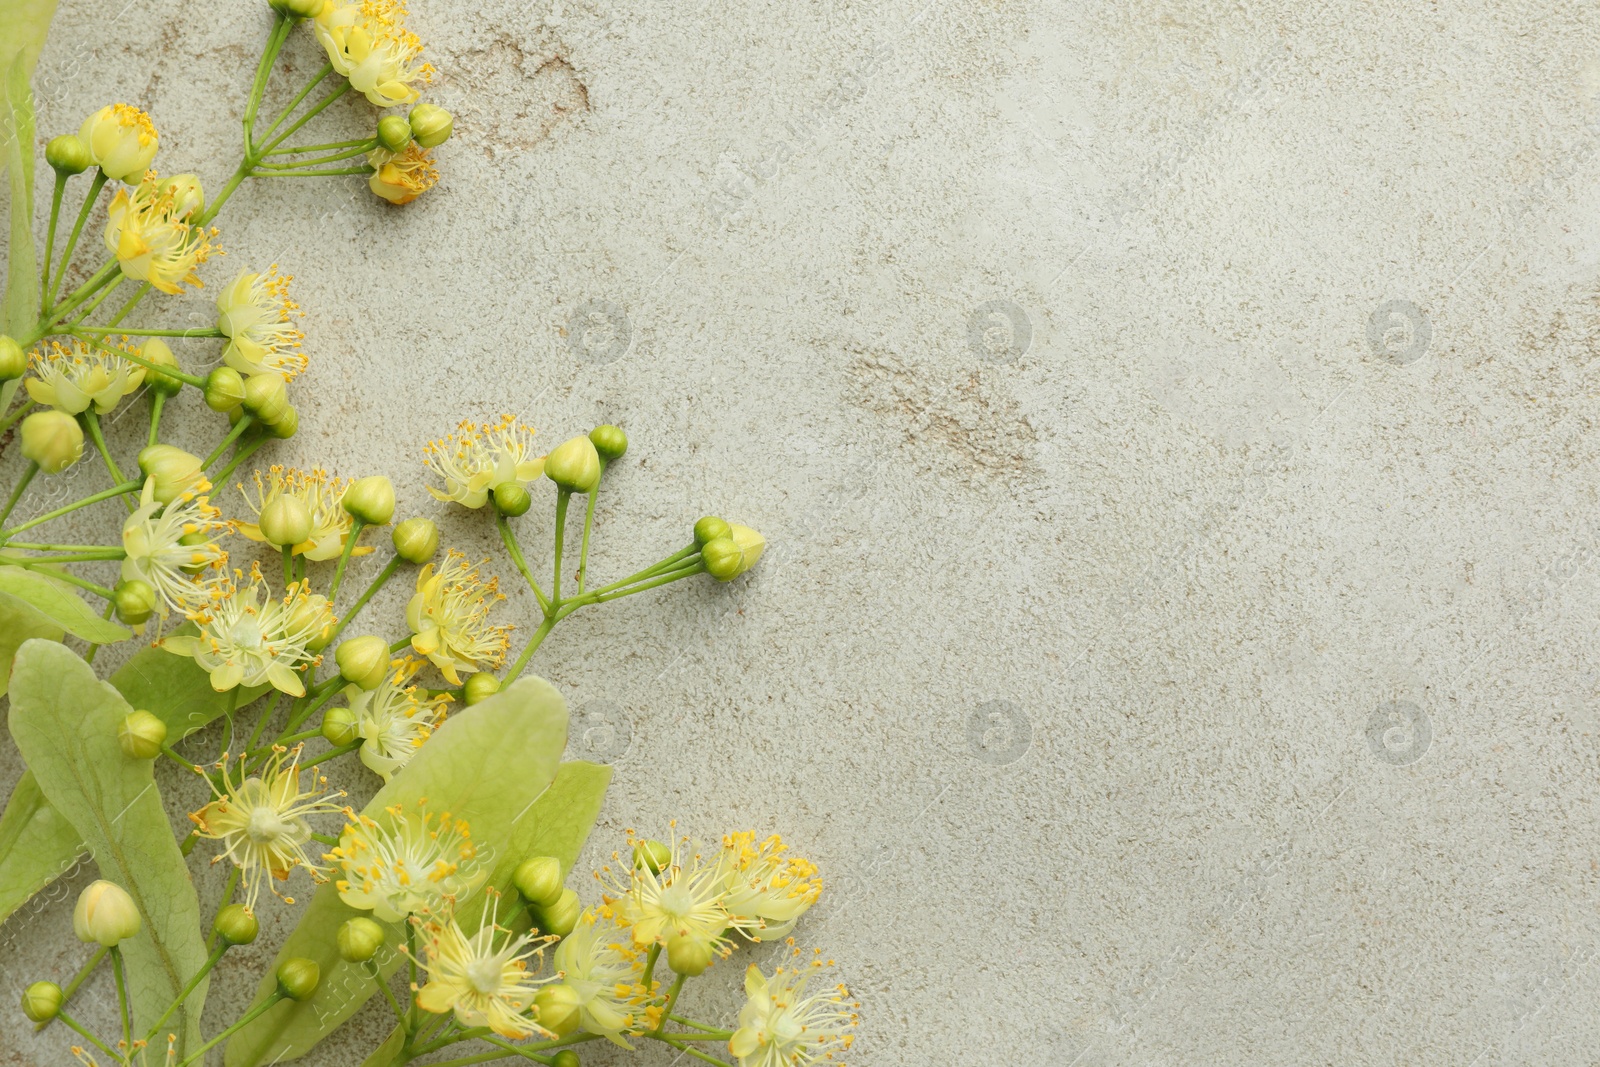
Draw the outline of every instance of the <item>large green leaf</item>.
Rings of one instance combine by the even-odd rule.
[[[9,916],[26,901],[72,867],[84,849],[82,836],[44,797],[32,773],[26,771],[14,789],[0,822],[0,921]]]
[[[4,302],[4,322],[7,332],[20,336],[36,322],[38,305],[37,270],[33,232],[34,113],[29,83],[56,6],[56,0],[6,0],[0,7],[0,71],[4,92],[0,96],[0,159],[8,172],[11,210],[8,233],[7,281]]]
[[[143,918],[140,933],[122,944],[136,1028],[147,1027],[163,1012],[206,960],[197,896],[153,778],[152,761],[130,759],[122,754],[117,738],[118,725],[132,709],[113,686],[99,681],[84,660],[59,643],[37,640],[25,643],[15,659],[9,727],[46,800],[72,823],[87,844],[103,876],[128,890]],[[197,1048],[206,985],[204,981],[169,1021],[182,1050]]]
[[[43,613],[65,631],[92,643],[105,644],[120,641],[132,635],[129,630],[100,616],[65,584],[45,574],[15,566],[0,566],[0,602],[21,601]]]
[[[0,696],[5,696],[8,687],[11,667],[17,649],[27,640],[38,638],[59,641],[64,635],[64,630],[41,611],[24,602],[8,597],[0,597]]]
[[[407,767],[378,793],[364,811],[373,818],[396,803],[409,807],[425,796],[431,811],[447,811],[470,822],[474,841],[495,856],[495,874],[486,884],[504,893],[524,847],[550,842],[550,851],[570,867],[598,811],[610,769],[586,764],[558,765],[566,741],[567,712],[560,694],[543,679],[524,678],[493,697],[452,717],[437,731]],[[229,1067],[253,1067],[264,1062],[279,1063],[300,1056],[353,1014],[377,991],[372,981],[339,957],[334,939],[339,925],[360,913],[342,902],[331,882],[316,890],[297,929],[280,949],[278,960],[298,956],[314,959],[322,969],[322,984],[310,1001],[278,1005],[231,1040],[225,1060]],[[480,894],[457,905],[464,926],[477,919]],[[384,952],[383,974],[391,974],[402,962],[397,952]],[[390,946],[405,938],[401,924],[387,924]],[[257,1003],[270,994],[275,985],[269,972],[258,990]]]

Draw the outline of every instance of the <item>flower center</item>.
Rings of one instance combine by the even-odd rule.
[[[265,843],[282,835],[289,825],[270,807],[258,806],[252,810],[245,831],[252,841],[259,843]]]
[[[262,631],[258,620],[252,615],[245,615],[238,619],[231,628],[230,635],[234,643],[242,648],[253,650],[258,650],[262,644]]]
[[[469,984],[478,994],[490,995],[499,990],[502,979],[502,968],[494,958],[478,958],[471,961],[465,969],[465,976]]]

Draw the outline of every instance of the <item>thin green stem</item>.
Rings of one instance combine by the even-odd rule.
[[[570,501],[571,491],[562,487],[558,492],[555,514],[553,580],[551,597],[552,603],[559,605],[561,598],[562,558],[567,509]]]
[[[224,451],[229,447],[254,424],[254,417],[245,413],[234,425],[226,436],[202,462],[202,469],[208,469],[219,460]]]
[[[662,1034],[668,1020],[668,1016],[671,1012],[686,980],[686,976],[678,973],[669,989],[668,995],[662,1010],[662,1014],[654,1031],[657,1035]]]
[[[704,564],[698,560],[681,568],[634,586],[605,593],[586,594],[582,601],[588,603],[596,604],[608,602],[651,589],[701,573],[705,571]],[[572,610],[585,605],[581,602],[574,601]]]
[[[147,1045],[154,1039],[162,1026],[193,992],[199,984],[213,970],[230,946],[225,940],[213,947],[207,960],[185,986],[171,1005],[148,1031],[144,1039]],[[230,879],[229,889],[223,905],[226,906],[226,899],[231,897],[233,889],[237,882],[238,868],[234,867],[234,878]]]
[[[350,609],[342,615],[339,622],[329,640],[330,647],[346,627],[366,604],[383,586],[392,576],[403,561],[401,556],[395,555]]]
[[[324,97],[299,119],[289,126],[280,134],[255,153],[255,158],[260,159],[301,128],[314,117],[348,92],[351,87],[348,81],[341,81],[340,86]]]
[[[89,664],[93,663],[98,651],[102,646],[98,643],[93,643],[87,648],[84,655],[85,662]],[[109,622],[115,611],[115,606],[114,602],[108,602],[105,609],[101,615],[104,620]]]
[[[146,282],[141,284],[139,288],[118,311],[107,324],[110,327],[114,327],[124,319],[153,289],[153,284]]]
[[[711,1036],[726,1038],[731,1038],[733,1032],[729,1030],[719,1029],[696,1021],[683,1016],[669,1013],[665,1016],[672,1021],[704,1032]]]
[[[159,442],[159,427],[164,405],[166,394],[158,390],[152,390],[151,397],[151,412],[147,444],[152,447]]]
[[[515,565],[523,576],[539,602],[542,611],[549,613],[551,609],[550,602],[532,575],[507,517],[497,513],[497,524],[503,542]]]
[[[267,442],[267,438],[263,437],[241,444],[227,465],[212,479],[215,484],[220,485],[224,484],[236,468]]]
[[[292,546],[284,545],[281,550],[283,564],[284,584],[286,588],[293,585],[295,580],[294,573],[294,556]]]
[[[182,1062],[178,1067],[188,1067],[203,1060],[205,1053],[268,1011],[286,996],[281,990],[276,990],[269,998],[248,1012],[237,1021],[219,1033]]]
[[[25,398],[22,404],[9,414],[0,420],[0,435],[8,430],[17,422],[27,415],[35,405],[33,401]]]
[[[263,133],[263,137],[270,136],[293,112],[300,104],[333,70],[332,65],[325,63],[316,75],[297,94]],[[276,153],[269,145],[267,149],[257,152],[257,158]]]
[[[64,1011],[60,1011],[57,1016],[72,1029],[84,1037],[102,1051],[120,1061],[121,1056],[108,1047],[97,1037]]]
[[[415,952],[415,941],[414,922],[405,919],[406,955],[408,961],[409,975],[408,990],[412,991],[406,1026],[408,1033],[415,1034],[418,1028],[418,1008],[415,993],[417,987],[418,967]]]
[[[37,462],[30,461],[21,477],[0,513],[0,529],[3,529],[5,523],[28,486],[39,470],[39,466]]]
[[[172,330],[102,327],[80,327],[74,327],[74,333],[93,334],[111,334],[132,336],[186,338],[219,338],[225,336],[222,331],[214,327],[179,330]]]
[[[661,952],[661,947],[660,943],[653,943],[649,949],[641,980],[641,984],[647,997],[653,997],[654,993],[653,980],[653,974]]]
[[[206,208],[200,217],[192,225],[204,226],[212,220],[220,210],[222,206],[249,174],[253,166],[253,158],[247,155],[218,195]]]
[[[65,332],[55,329],[55,325],[65,318],[81,304],[110,283],[120,283],[122,275],[119,261],[112,257],[96,273],[65,300],[55,306],[24,343],[19,341],[25,349],[40,337],[50,333]]]
[[[305,154],[322,151],[333,151],[360,146],[368,150],[377,143],[374,138],[358,139],[316,145],[294,146],[273,149],[269,152],[262,153],[262,156]]]
[[[336,757],[352,752],[361,747],[364,741],[358,740],[348,744],[336,747],[310,760],[302,762],[299,766],[303,769],[309,768]],[[333,839],[327,843],[336,845],[339,840]]]
[[[589,595],[603,594],[673,569],[684,560],[699,553],[699,547],[693,543],[683,549],[634,574],[609,584],[589,591]]]
[[[99,550],[26,557],[30,563],[68,563],[119,560],[126,558],[126,550],[107,547]]]
[[[109,499],[138,488],[141,483],[128,481],[94,494],[74,503],[61,507],[30,520],[12,529],[0,532],[0,545],[5,544],[13,535],[69,513],[83,507]]]
[[[101,191],[109,178],[103,170],[96,169],[90,186],[64,249],[56,277],[49,287],[45,302],[46,308],[54,305],[56,294],[69,266],[84,225]]]
[[[405,1010],[401,1007],[388,982],[382,977],[381,972],[375,963],[369,960],[363,966],[363,970],[365,970],[385,996],[392,1008],[400,1025],[404,1026],[407,1018]]]
[[[69,544],[41,543],[35,542],[10,541],[6,547],[10,548],[57,552],[96,552],[108,550],[116,546]]]
[[[543,621],[530,638],[529,642],[505,676],[504,683],[515,680],[526,667],[533,654],[559,621],[558,617],[554,615],[548,615]]]
[[[600,483],[598,481],[595,488],[587,494],[587,499],[580,551],[580,561],[576,576],[578,591],[580,595],[584,592],[587,572],[587,561],[597,497]],[[602,481],[604,473],[605,465],[602,463]]]
[[[272,68],[292,26],[293,20],[291,16],[279,13],[257,66],[242,122],[246,156],[253,152],[253,128]]]
[[[81,335],[81,331],[74,331],[72,335],[107,353],[168,377],[175,378],[189,385],[204,389],[206,379],[180,371],[173,367],[156,364],[137,353],[107,345],[95,337]]]
[[[119,1007],[119,1018],[122,1026],[124,1047],[132,1048],[132,1023],[131,1006],[128,998],[122,957],[119,946],[111,946],[110,951]]]
[[[90,582],[64,571],[49,567],[44,567],[45,572],[51,577],[94,593],[108,600],[115,596],[112,589]],[[29,569],[39,569],[40,565],[30,558],[5,556],[0,556],[0,565],[11,565]]]
[[[368,175],[375,173],[374,168],[364,165],[357,167],[318,170],[254,171],[249,176],[256,178],[308,178],[353,175],[361,174]]]
[[[83,323],[120,287],[125,277],[119,273],[111,278],[98,289],[92,300],[82,306],[72,320],[53,332],[63,332],[70,333],[75,330]]]
[[[162,749],[162,753],[182,766],[193,772],[205,774],[203,769],[180,755],[168,745],[163,745]]]
[[[101,945],[63,990],[62,1006],[70,1002],[77,990],[98,967],[108,954],[109,950]],[[41,1032],[49,1026],[51,1020],[46,1020],[35,1025],[35,1032]]]
[[[718,1067],[732,1067],[727,1061],[709,1055],[679,1040],[665,1036],[655,1038],[695,1058]],[[644,1036],[656,1036],[648,1034]]]
[[[358,517],[353,517],[351,528],[346,538],[327,596],[328,602],[333,605],[346,568],[360,534],[365,524],[363,520]]]
[[[540,1055],[530,1050],[519,1047],[499,1037],[489,1034],[481,1038],[484,1042],[505,1050],[514,1055],[547,1065],[553,1063],[553,1057]]]
[[[56,171],[55,180],[40,279],[40,313],[41,317],[47,313],[49,306],[49,288],[51,273],[51,263],[61,205],[66,184],[69,175],[61,171]]]
[[[92,408],[83,412],[82,421],[114,482],[121,483],[127,482],[111,454],[105,442],[97,414]],[[135,508],[132,500],[124,499],[130,513]]]
[[[303,169],[331,164],[365,154],[375,146],[376,141],[368,141],[349,148],[313,159],[274,163],[261,162],[256,165],[256,170],[289,170],[298,168]]]

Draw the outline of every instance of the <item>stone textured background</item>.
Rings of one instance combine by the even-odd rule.
[[[1600,746],[1594,357],[1600,329],[1600,29],[1582,3],[1466,0],[1435,4],[916,0],[643,4],[415,0],[412,20],[440,73],[431,97],[459,116],[437,189],[400,211],[375,201],[358,178],[248,187],[227,207],[213,283],[275,260],[296,275],[313,369],[295,386],[302,431],[274,460],[396,477],[407,509],[444,514],[423,492],[419,448],[460,419],[518,412],[551,444],[600,420],[623,424],[635,444],[602,495],[596,574],[619,574],[678,546],[708,510],[757,525],[774,545],[757,573],[729,587],[691,582],[574,618],[534,660],[575,707],[574,754],[610,759],[618,772],[587,859],[604,858],[626,828],[782,831],[831,881],[800,935],[832,956],[864,1005],[858,1065],[1592,1064],[1600,939],[1596,770]],[[63,3],[37,76],[43,139],[113,98],[147,107],[162,131],[162,170],[197,170],[214,190],[237,161],[237,118],[268,20],[263,4]],[[0,930],[0,999],[82,960],[68,917],[86,869]],[[214,986],[210,1019],[231,1019],[294,914],[277,906],[261,941]],[[355,1065],[386,1021],[376,1003],[307,1064]],[[64,1064],[66,1041],[7,1026],[0,1064]],[[731,1012],[738,964],[692,991],[695,1008]],[[488,554],[493,534],[480,515],[447,519],[448,540]],[[210,323],[204,296],[164,303],[164,322]],[[334,108],[328,141],[369,127],[370,108]],[[321,61],[304,32],[288,50],[297,81]],[[195,441],[214,437],[216,419],[187,397]],[[21,773],[10,742],[0,748],[0,787]],[[377,616],[400,634],[398,582]],[[532,598],[512,593],[505,615],[529,625]],[[218,353],[196,342],[179,357],[203,367]],[[224,879],[199,870],[203,902]],[[544,500],[522,528],[549,526]]]

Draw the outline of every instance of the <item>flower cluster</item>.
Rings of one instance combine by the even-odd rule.
[[[32,374],[25,383],[29,396],[35,403],[48,406],[72,416],[91,409],[97,414],[105,414],[113,409],[127,396],[137,391],[144,382],[146,369],[125,358],[121,352],[139,355],[140,351],[125,339],[120,346],[78,339],[70,339],[66,342],[52,340],[35,349],[31,361]]]
[[[203,494],[210,486],[203,478],[164,504],[157,497],[157,478],[146,478],[137,509],[123,522],[122,541],[125,557],[121,565],[122,582],[143,582],[153,590],[163,617],[174,612],[188,616],[199,612],[223,597],[228,555],[214,537],[231,531],[233,523],[220,519],[220,513]]]
[[[392,923],[413,915],[428,917],[447,912],[455,903],[474,892],[490,874],[487,861],[473,841],[468,823],[445,814],[431,813],[423,800],[412,809],[393,806],[385,810],[383,822],[352,813],[337,846],[325,857],[339,866],[343,876],[336,884],[341,899],[351,907],[372,912],[379,918]]]
[[[111,202],[104,240],[108,249],[116,258],[124,276],[151,284],[156,289],[167,294],[178,294],[184,284],[203,285],[195,269],[214,251],[210,242],[217,232],[189,222],[196,208],[191,199],[178,195],[190,183],[162,182],[150,171],[131,192],[120,188]]]
[[[464,555],[452,549],[437,570],[431,562],[419,570],[415,592],[406,609],[406,619],[412,633],[411,649],[428,659],[452,685],[461,685],[459,672],[500,665],[509,642],[510,625],[488,625],[487,618],[492,605],[503,598],[495,578],[482,579],[476,566],[468,564]]]
[[[314,31],[335,71],[344,77],[376,107],[383,108],[414,103],[420,95],[415,85],[428,83],[435,68],[420,60],[422,41],[403,24],[408,13],[402,0],[327,0],[313,20]]]
[[[300,349],[304,334],[292,324],[301,307],[289,296],[290,275],[280,275],[275,263],[266,273],[243,272],[217,296],[218,329],[229,340],[223,351],[223,363],[244,375],[276,373],[291,381],[307,368],[308,360]]]
[[[270,594],[258,564],[252,564],[249,586],[240,586],[246,575],[236,569],[233,581],[219,588],[209,603],[191,613],[199,634],[168,636],[160,644],[170,652],[191,657],[209,673],[212,687],[219,692],[267,684],[295,698],[306,694],[299,669],[320,659],[314,649],[331,634],[334,617],[325,595],[311,593],[306,583],[295,583],[281,599]]]
[[[263,516],[274,510],[305,516],[309,523],[306,536],[290,543],[291,552],[314,561],[334,560],[343,553],[353,528],[353,517],[342,507],[342,498],[348,483],[319,469],[306,472],[273,464],[264,475],[259,470],[253,475],[254,495],[242,485],[238,487],[256,521],[239,523],[239,532],[251,540],[274,544],[283,544],[271,529],[264,533],[261,525]],[[369,546],[351,549],[353,555],[371,553]]]

